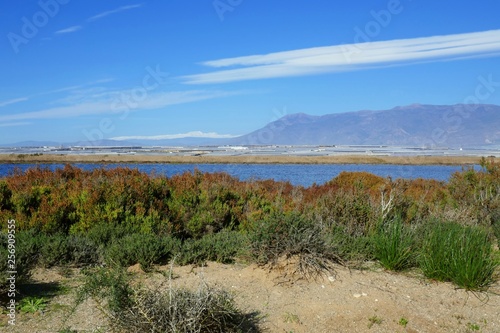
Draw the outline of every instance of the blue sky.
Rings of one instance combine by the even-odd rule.
[[[1,1],[0,10],[0,144],[31,140],[49,140],[59,142],[75,142],[104,138],[161,138],[191,136],[226,137],[248,133],[284,115],[301,112],[314,115],[370,109],[375,110],[416,103],[431,104],[482,103],[500,105],[500,4],[497,0],[457,1],[406,0],[362,1],[333,0],[289,1],[265,0],[117,0],[113,1],[81,0]]]

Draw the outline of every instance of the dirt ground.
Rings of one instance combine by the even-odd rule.
[[[369,269],[355,270],[337,266],[335,274],[325,276],[315,281],[296,280],[286,265],[272,271],[254,265],[209,263],[204,267],[173,267],[172,281],[166,278],[170,266],[159,267],[159,272],[144,274],[137,265],[128,269],[145,285],[151,287],[161,284],[197,288],[203,283],[223,288],[232,292],[239,308],[256,319],[262,332],[458,332],[500,332],[500,284],[496,284],[486,293],[473,293],[455,288],[452,284],[425,280],[417,271],[398,274],[387,272],[372,264]],[[34,275],[35,284],[40,288],[54,283],[68,287],[68,292],[50,299],[49,305],[44,313],[26,314],[17,314],[15,326],[7,327],[5,318],[0,327],[1,332],[33,333],[56,332],[67,326],[80,332],[106,332],[105,326],[106,320],[93,302],[87,301],[72,311],[74,288],[80,282],[77,270],[71,278],[63,278],[56,269],[46,270],[37,270]]]

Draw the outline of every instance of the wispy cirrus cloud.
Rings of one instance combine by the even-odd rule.
[[[75,25],[77,26],[73,26],[63,29],[59,30],[54,32],[54,34],[66,34],[75,32],[81,30],[83,27],[79,25]]]
[[[54,94],[56,93],[67,92],[75,91],[80,89],[98,84],[107,83],[114,81],[114,79],[112,78],[103,78],[105,79],[100,79],[93,81],[77,85],[68,86],[51,90],[49,91],[37,93],[36,96]]]
[[[184,82],[190,84],[209,84],[260,79],[321,74],[327,72],[337,72],[415,63],[423,61],[448,61],[461,59],[500,55],[500,30],[491,30],[491,31],[395,40],[362,43],[310,48],[259,55],[254,55],[206,61],[203,65],[215,68],[240,67],[238,68],[222,69],[214,72],[184,76]]]
[[[35,93],[31,95],[17,98],[4,101],[0,101],[0,108],[10,105],[15,104],[29,100],[37,97],[42,96],[67,92],[70,94],[61,100],[72,98],[75,94],[81,96],[83,91],[87,94],[88,90],[84,90],[87,86],[89,90],[90,89],[97,84],[107,83],[115,80],[112,78],[104,78],[93,81],[77,85],[68,86],[47,91]],[[94,89],[103,89],[105,88],[94,87]]]
[[[20,97],[22,98],[17,98],[1,102],[0,103],[0,107],[4,107],[8,105],[14,104],[25,101],[29,99],[28,97]]]
[[[32,123],[28,122],[14,122],[10,123],[0,123],[0,127],[11,127],[24,126],[29,125]]]
[[[96,20],[101,19],[107,16],[124,11],[141,7],[144,4],[140,3],[142,4],[137,4],[122,6],[112,10],[106,11],[103,12],[91,17],[87,19],[88,23]]]
[[[122,99],[118,98],[119,95],[130,94],[132,91],[124,90],[122,91],[110,91],[105,94],[103,93],[93,100],[88,99],[83,102],[69,105],[43,109],[36,111],[0,115],[0,122],[8,122],[41,119],[73,118],[82,116],[112,114],[121,112],[125,109],[137,112],[147,110],[157,109],[174,105],[194,102],[204,100],[218,98],[238,94],[239,92],[216,91],[206,90],[195,90],[171,92],[165,92],[151,93],[143,100],[135,102],[131,105],[124,104]]]
[[[137,4],[122,6],[112,10],[102,12],[87,19],[86,21],[88,22],[92,22],[103,18],[110,15],[129,10],[141,7],[143,6],[142,2],[141,4]],[[82,29],[83,29],[83,25],[75,25],[64,29],[58,30],[54,32],[55,35],[59,35],[73,33]]]
[[[216,139],[223,138],[232,138],[237,137],[237,135],[223,134],[219,134],[214,132],[191,131],[191,132],[176,134],[171,134],[148,136],[121,136],[109,138],[112,140],[124,141],[129,140],[160,140],[170,139],[193,138],[212,138]]]

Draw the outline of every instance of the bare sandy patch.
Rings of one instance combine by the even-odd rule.
[[[161,287],[166,289],[170,284],[175,287],[197,288],[204,283],[222,288],[233,293],[238,307],[259,320],[259,328],[264,332],[462,332],[473,332],[477,328],[482,332],[500,332],[500,287],[497,283],[489,292],[476,294],[455,288],[453,284],[428,281],[415,272],[395,274],[381,270],[375,264],[366,270],[350,270],[341,266],[335,266],[335,274],[326,275],[315,281],[306,281],[284,273],[283,269],[271,271],[253,264],[249,265],[238,264],[226,265],[210,262],[204,267],[185,266],[173,268],[173,279],[168,279],[170,266],[159,267],[160,272],[146,274],[135,268],[130,269],[136,279],[149,288]],[[71,313],[70,309],[73,293],[52,298],[50,304],[66,304],[68,307],[54,308],[41,315],[26,314],[18,315],[18,325],[11,332],[56,332],[62,327],[68,326],[81,332],[91,332],[105,326],[106,320],[91,300],[82,304]],[[78,276],[67,279],[50,270],[38,270],[34,277],[36,281],[58,281],[78,285]]]

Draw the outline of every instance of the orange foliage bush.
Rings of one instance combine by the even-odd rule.
[[[468,205],[476,210],[478,215],[493,219],[494,213],[500,206],[499,164],[485,163],[482,171],[467,170],[454,174],[449,184],[433,180],[417,179],[413,180],[403,179],[392,180],[365,172],[343,172],[327,183],[306,188],[272,180],[241,181],[224,173],[188,172],[170,177],[146,174],[134,169],[119,167],[110,169],[98,168],[89,172],[70,165],[54,171],[37,167],[24,172],[16,171],[12,175],[0,179],[0,218],[15,218],[20,229],[34,229],[49,233],[83,233],[98,225],[125,226],[133,232],[162,234],[170,234],[183,238],[196,238],[225,229],[250,230],[253,224],[264,219],[272,213],[298,213],[327,225],[341,226],[351,234],[364,234],[382,217],[397,214],[408,223],[421,220],[438,211],[443,211],[458,205]]]

